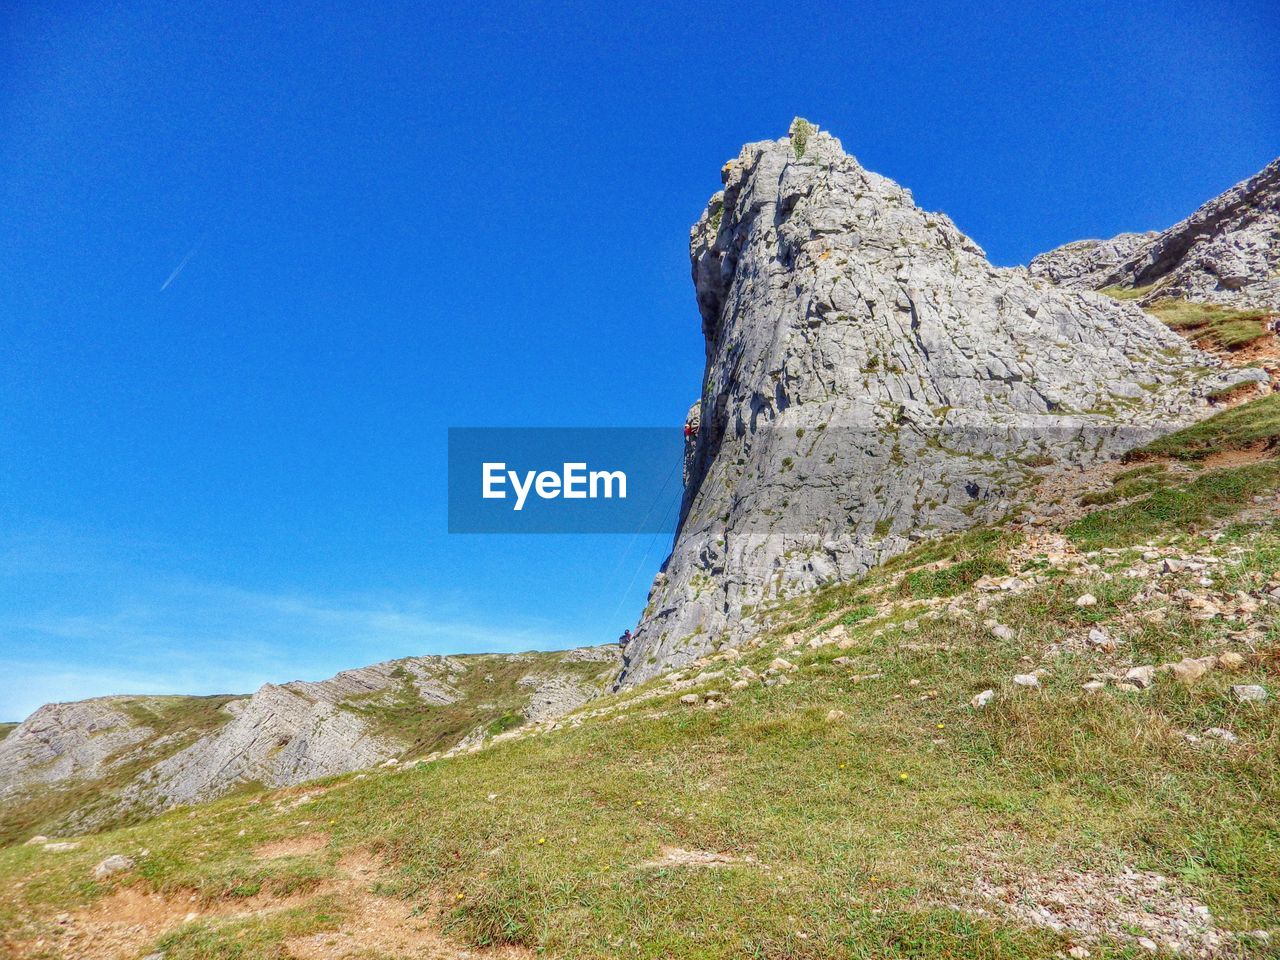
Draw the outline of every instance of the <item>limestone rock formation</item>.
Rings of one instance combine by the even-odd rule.
[[[855,576],[918,539],[998,517],[1040,465],[1081,463],[1116,452],[1203,415],[1207,395],[1231,383],[1265,379],[1260,372],[1227,371],[1136,307],[1093,293],[1061,289],[1020,269],[999,269],[944,215],[922,211],[904,188],[861,167],[834,138],[798,119],[785,139],[750,144],[722,170],[723,184],[691,232],[691,260],[707,353],[697,435],[679,530],[671,555],[656,579],[619,682],[634,683],[688,662],[721,642],[736,643],[757,629],[752,610],[799,591]]]
[[[372,766],[401,752],[402,746],[390,738],[376,734],[363,716],[342,706],[349,698],[377,694],[397,684],[390,675],[391,663],[343,673],[330,680],[314,683],[266,684],[238,709],[233,720],[212,736],[201,739],[146,771],[124,795],[130,801],[141,798],[152,809],[217,797],[238,784],[252,782],[275,787]]]
[[[1109,241],[1079,241],[1037,256],[1028,267],[1032,274],[1077,289],[1099,289],[1114,286],[1143,291],[1139,301],[1147,305],[1169,297],[1241,308],[1280,309],[1280,158],[1256,174],[1203,205],[1189,217],[1159,234],[1123,234]]]
[[[127,697],[102,697],[68,704],[49,704],[42,706],[0,742],[0,799],[35,784],[63,781],[75,778],[94,779],[103,775],[120,753],[148,739],[154,732],[128,714],[124,708]]]
[[[5,832],[6,812],[44,807],[49,814],[42,827],[95,828],[131,811],[154,812],[178,804],[213,799],[244,783],[278,787],[373,766],[390,760],[479,741],[523,723],[544,723],[566,714],[608,689],[618,670],[620,654],[615,645],[560,652],[416,657],[345,671],[326,681],[266,684],[249,698],[113,697],[41,707],[0,743],[0,836]],[[78,805],[82,786],[93,786],[98,794],[90,806]]]
[[[1041,277],[1056,284],[1082,289],[1098,289],[1106,284],[1102,281],[1113,273],[1117,266],[1158,235],[1155,230],[1143,233],[1123,233],[1108,240],[1089,239],[1071,242],[1033,258],[1028,267],[1033,276]]]

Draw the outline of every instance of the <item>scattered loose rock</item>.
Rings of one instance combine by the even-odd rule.
[[[1231,694],[1238,702],[1264,702],[1268,697],[1268,693],[1266,689],[1259,685],[1233,685],[1231,688]]]
[[[1155,684],[1155,666],[1145,665],[1129,669],[1125,675],[1125,682],[1138,689],[1146,689]]]
[[[1072,932],[1089,940],[1105,937],[1137,944],[1151,951],[1163,949],[1192,956],[1214,956],[1232,941],[1232,934],[1217,927],[1208,907],[1181,894],[1167,878],[1154,873],[1126,869],[1115,875],[1065,868],[1050,876],[1036,877],[1019,876],[997,883],[978,876],[974,891],[993,906],[1023,922],[1061,932]]]
[[[1225,652],[1218,657],[1217,664],[1221,669],[1234,671],[1242,669],[1246,663],[1245,658],[1240,654],[1233,652]]]
[[[93,870],[94,879],[105,879],[119,873],[125,872],[134,868],[135,862],[132,858],[119,854],[115,854],[106,858],[96,865]]]

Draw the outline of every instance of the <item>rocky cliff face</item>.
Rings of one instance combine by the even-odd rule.
[[[1077,289],[1126,288],[1141,292],[1140,302],[1147,304],[1170,298],[1217,304],[1238,308],[1280,309],[1280,158],[1253,176],[1204,204],[1188,218],[1157,234],[1123,234],[1109,241],[1078,241],[1036,257],[1029,266],[1031,274]]]
[[[798,120],[787,138],[747,145],[722,171],[724,190],[714,196],[690,235],[693,277],[706,345],[706,368],[681,523],[672,553],[655,581],[620,682],[634,683],[691,660],[721,642],[735,643],[752,633],[754,606],[857,574],[919,539],[1000,515],[1035,470],[1090,461],[1202,416],[1205,396],[1235,382],[1264,380],[1259,372],[1226,371],[1135,306],[1092,293],[1061,289],[1020,269],[997,269],[947,217],[918,209],[907,189],[862,168],[834,138]]]
[[[57,782],[75,778],[95,779],[104,775],[126,751],[156,736],[155,730],[127,711],[131,698],[104,697],[68,704],[48,704],[40,708],[0,743],[0,770],[5,771],[0,783],[0,800],[34,784]]]
[[[90,828],[129,815],[215,798],[241,785],[285,786],[399,759],[448,752],[520,726],[552,721],[605,691],[618,672],[618,648],[607,646],[563,652],[412,658],[346,671],[326,681],[267,684],[250,697],[113,697],[42,707],[0,742],[0,841],[39,829]]]

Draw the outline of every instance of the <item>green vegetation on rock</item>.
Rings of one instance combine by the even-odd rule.
[[[598,688],[604,683],[599,676],[608,666],[599,660],[571,660],[561,653],[528,653],[517,655],[473,655],[466,658],[469,669],[450,681],[459,696],[455,702],[444,704],[426,702],[421,698],[408,672],[402,672],[399,688],[390,695],[382,692],[343,703],[342,707],[372,721],[372,733],[395,739],[406,745],[405,758],[415,758],[451,746],[478,728],[494,735],[524,723],[523,711],[532,688],[521,680],[540,673],[553,673]]]
[[[1127,287],[1119,285],[1113,285],[1102,288],[1098,292],[1119,300],[1137,300],[1143,298],[1152,290],[1154,285],[1149,285],[1138,287]]]
[[[814,131],[813,126],[807,120],[798,117],[793,120],[791,128],[791,142],[794,153],[797,160],[802,159],[806,151],[809,138]]]
[[[1237,350],[1267,336],[1264,321],[1274,314],[1264,310],[1236,310],[1225,307],[1176,299],[1162,299],[1145,308],[1170,327],[1194,341],[1207,343],[1225,350]]]
[[[1147,457],[1166,457],[1187,461],[1199,461],[1216,454],[1260,448],[1276,448],[1280,443],[1280,394],[1274,394],[1228,409],[1191,427],[1158,439],[1130,454],[1129,459],[1141,459]]]
[[[1171,328],[1193,341],[1226,350],[1237,350],[1267,336],[1265,321],[1275,314],[1266,310],[1239,310],[1219,305],[1167,297],[1155,301],[1143,308]],[[1109,286],[1098,291],[1118,300],[1140,300],[1150,295],[1157,286],[1153,284],[1139,287]]]
[[[215,696],[153,696],[122,698],[121,709],[137,723],[151,730],[146,737],[105,760],[106,775],[94,780],[75,779],[45,787],[37,787],[5,798],[0,804],[0,845],[11,843],[33,833],[58,829],[74,814],[76,822],[106,825],[134,822],[148,815],[146,810],[115,810],[121,792],[146,768],[186,747],[198,738],[230,721],[231,715],[220,708],[237,697],[219,694]]]

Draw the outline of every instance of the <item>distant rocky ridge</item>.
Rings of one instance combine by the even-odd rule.
[[[1073,242],[1034,258],[1028,268],[1032,275],[1075,289],[1123,288],[1140,292],[1140,303],[1147,304],[1170,298],[1217,304],[1238,308],[1280,309],[1280,158],[1256,174],[1201,206],[1186,219],[1160,233],[1124,234],[1107,241],[1088,240]]]
[[[560,652],[408,658],[345,671],[326,681],[266,684],[251,696],[210,698],[119,696],[43,706],[0,741],[0,841],[25,829],[92,828],[123,817],[155,812],[177,804],[213,799],[246,784],[279,787],[414,756],[430,756],[478,745],[492,736],[526,724],[545,723],[570,712],[606,690],[620,666],[617,648],[611,645]]]
[[[1055,284],[1081,289],[1097,289],[1106,285],[1100,278],[1110,277],[1117,265],[1159,235],[1156,231],[1142,233],[1122,233],[1108,240],[1087,239],[1071,242],[1040,255],[1032,260],[1028,268],[1032,275],[1046,279]]]
[[[713,197],[691,233],[692,272],[706,345],[706,364],[681,522],[671,555],[655,580],[620,682],[635,683],[691,661],[719,644],[737,644],[757,630],[752,609],[799,591],[855,576],[919,539],[1000,516],[1036,470],[1051,462],[1059,468],[1107,456],[1205,415],[1207,400],[1232,386],[1266,381],[1261,371],[1226,370],[1133,304],[1057,286],[1023,268],[999,269],[945,215],[921,211],[905,188],[862,168],[834,138],[797,119],[787,138],[750,144],[722,170],[724,190]],[[1107,245],[1108,255],[1127,256],[1144,247],[1139,236]]]

